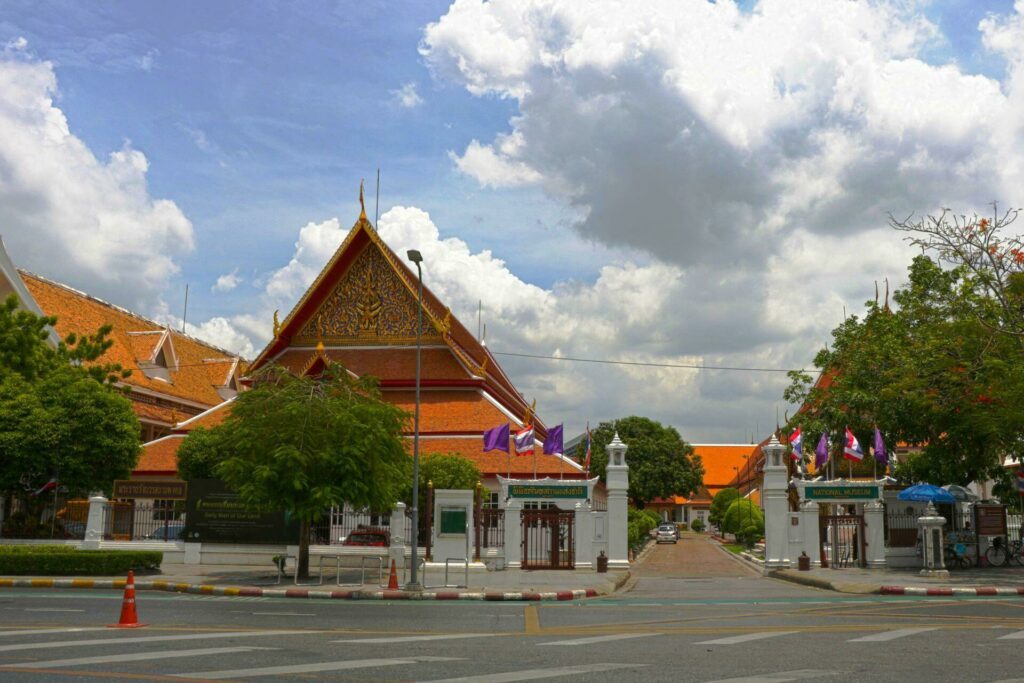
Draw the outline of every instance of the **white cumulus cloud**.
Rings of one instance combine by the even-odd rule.
[[[238,274],[238,270],[236,267],[232,272],[219,276],[210,291],[219,292],[225,292],[233,290],[242,282],[242,278]]]
[[[416,84],[412,82],[404,83],[399,89],[389,91],[399,106],[410,109],[418,106],[423,103],[422,97],[418,94]]]

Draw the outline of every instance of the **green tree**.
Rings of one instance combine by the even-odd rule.
[[[708,519],[711,524],[721,526],[723,520],[726,512],[733,501],[740,497],[740,492],[737,488],[722,488],[714,497],[710,507]]]
[[[787,400],[803,404],[803,409],[790,423],[803,425],[806,444],[813,444],[825,429],[838,437],[848,425],[863,445],[869,445],[873,426],[878,425],[891,448],[898,441],[920,449],[921,454],[899,469],[899,477],[938,484],[963,483],[1001,476],[1003,456],[1019,456],[1024,446],[1024,393],[1024,351],[1019,337],[997,330],[1002,309],[967,267],[944,269],[926,256],[917,256],[910,265],[908,285],[895,293],[896,311],[872,301],[863,319],[852,315],[833,331],[833,348],[820,350],[814,362],[828,380],[812,383],[809,374],[790,373],[792,382],[784,394]],[[871,473],[871,459],[867,456],[856,473]],[[841,457],[840,439],[834,438],[833,457]]]
[[[0,490],[12,494],[24,495],[35,490],[54,476],[74,495],[109,490],[114,478],[127,478],[138,459],[140,426],[129,401],[121,392],[106,386],[111,375],[121,376],[114,365],[103,365],[98,361],[109,346],[104,328],[93,335],[70,336],[56,348],[49,344],[47,327],[57,322],[51,317],[42,317],[18,308],[16,297],[9,297],[0,308],[0,426]],[[92,367],[102,369],[99,373],[91,372]]]
[[[704,471],[699,456],[695,456],[692,446],[684,441],[676,430],[645,417],[631,416],[612,422],[602,422],[592,433],[592,453],[591,474],[604,480],[607,463],[606,447],[612,440],[616,432],[628,447],[626,457],[630,470],[628,495],[636,507],[642,509],[647,502],[656,498],[676,495],[689,496],[702,485]]]
[[[178,475],[184,480],[217,478],[216,468],[231,452],[225,441],[225,432],[199,426],[190,432],[177,449]]]
[[[764,518],[761,509],[751,501],[747,499],[735,499],[729,506],[724,516],[722,527],[723,532],[734,534],[738,542],[743,543],[750,546],[764,535]]]
[[[320,378],[297,377],[274,365],[258,373],[252,390],[239,394],[225,423],[213,428],[229,453],[214,469],[250,509],[283,510],[301,521],[299,575],[308,575],[309,525],[332,507],[347,502],[357,508],[386,509],[401,497],[410,462],[401,437],[409,415],[383,400],[374,378],[353,379],[340,365],[334,364]]]
[[[458,455],[429,453],[422,457],[420,461],[420,478],[419,489],[421,493],[426,491],[427,483],[431,482],[435,489],[474,489],[481,478],[481,473],[474,463]]]

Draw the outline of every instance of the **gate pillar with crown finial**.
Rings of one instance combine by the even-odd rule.
[[[765,558],[764,569],[766,573],[774,569],[789,568],[792,563],[789,554],[788,527],[790,521],[789,512],[787,467],[782,458],[786,448],[774,433],[769,443],[762,447],[765,458],[763,485],[763,497],[765,528]]]
[[[628,446],[621,441],[617,432],[612,441],[607,445],[608,461],[606,469],[608,535],[608,568],[613,569],[628,569],[629,564],[628,551],[628,502],[629,470],[625,457]]]

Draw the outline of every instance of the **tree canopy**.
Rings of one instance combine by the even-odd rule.
[[[319,377],[299,377],[272,365],[256,375],[252,390],[239,394],[226,421],[206,432],[188,436],[190,467],[219,460],[214,469],[250,509],[283,510],[301,521],[299,572],[306,573],[308,566],[308,531],[310,523],[334,506],[348,502],[356,508],[387,509],[403,494],[410,462],[401,435],[409,415],[381,399],[375,379],[366,377],[354,380],[341,365],[333,364]]]
[[[726,512],[733,501],[741,496],[739,489],[729,487],[720,490],[714,497],[710,506],[708,519],[711,524],[721,526]]]
[[[683,440],[676,430],[645,417],[631,416],[612,422],[602,422],[592,433],[592,451],[591,474],[605,479],[607,460],[606,445],[611,442],[616,432],[628,447],[626,457],[629,468],[629,496],[635,506],[641,508],[648,502],[656,498],[676,495],[689,496],[702,485],[704,471],[699,456],[695,456],[692,446]]]
[[[723,517],[722,532],[731,533],[741,542],[750,546],[764,535],[764,517],[760,507],[750,500],[746,499],[735,499],[730,504]]]
[[[129,400],[109,383],[125,375],[118,366],[99,362],[109,345],[109,326],[82,336],[70,335],[56,348],[49,344],[47,327],[55,324],[56,318],[38,316],[19,307],[17,298],[12,295],[0,307],[0,413],[5,417],[0,423],[0,490],[15,494],[31,493],[55,476],[73,496],[95,491],[109,491],[114,479],[128,477],[138,458],[140,427]]]

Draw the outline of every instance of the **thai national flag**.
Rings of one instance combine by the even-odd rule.
[[[1016,477],[1018,492],[1020,493],[1024,493],[1024,468],[1022,468],[1017,471]]]
[[[515,448],[517,455],[532,455],[534,452],[534,429],[532,425],[528,425],[516,432],[514,438],[515,444]]]
[[[798,426],[794,432],[790,435],[789,440],[792,447],[791,457],[795,461],[799,462],[802,458],[802,435],[801,428]]]
[[[851,430],[847,427],[845,431],[845,441],[843,454],[845,459],[860,462],[864,456],[861,446]]]
[[[58,478],[55,476],[50,479],[50,480],[37,490],[31,494],[34,496],[38,496],[48,491],[55,489],[58,485]]]
[[[585,456],[585,470],[589,475],[589,471],[591,460],[591,434],[588,422],[587,427],[587,436]]]

